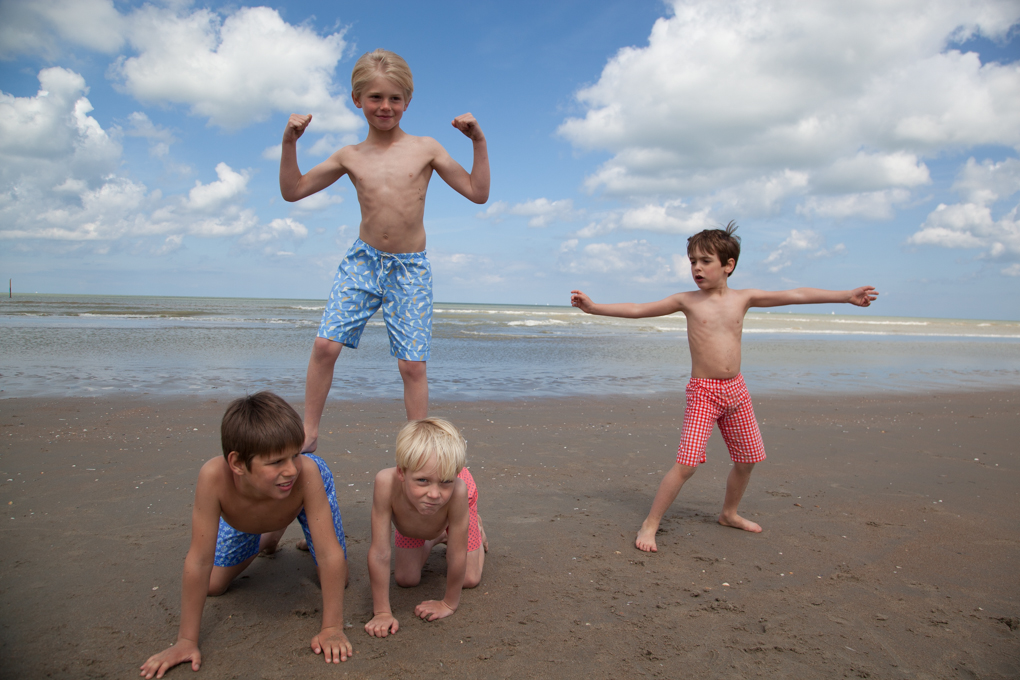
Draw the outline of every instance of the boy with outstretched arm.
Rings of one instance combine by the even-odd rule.
[[[352,72],[352,96],[355,106],[363,111],[369,128],[365,142],[343,147],[304,175],[297,164],[296,142],[311,122],[312,115],[291,115],[283,137],[280,176],[281,193],[286,201],[296,201],[324,189],[348,174],[357,192],[361,213],[359,236],[340,264],[313,347],[306,378],[304,451],[315,451],[322,410],[331,385],[335,363],[344,345],[356,349],[367,321],[381,305],[392,352],[403,380],[405,409],[408,420],[426,418],[428,406],[426,363],[430,354],[433,295],[431,267],[425,253],[426,237],[423,220],[426,193],[433,170],[456,191],[477,204],[488,200],[490,177],[486,141],[480,126],[469,112],[454,119],[451,124],[472,140],[474,155],[470,175],[433,138],[408,135],[399,126],[413,94],[412,75],[405,61],[394,53],[378,49],[359,58]]]
[[[714,424],[718,424],[733,462],[727,481],[723,510],[717,519],[720,524],[755,532],[762,531],[759,525],[740,516],[737,510],[755,464],[765,459],[765,452],[749,395],[740,372],[742,326],[745,314],[752,307],[772,307],[795,304],[846,303],[867,307],[879,295],[870,285],[843,292],[806,288],[782,291],[742,290],[728,288],[727,281],[739,259],[740,240],[734,233],[737,227],[731,221],[725,229],[704,230],[688,239],[688,254],[697,291],[678,293],[655,303],[594,304],[582,291],[571,291],[571,304],[587,313],[628,318],[645,318],[683,312],[687,319],[687,332],[692,362],[691,379],[686,389],[686,407],[677,461],[661,482],[650,511],[637,534],[636,547],[644,551],[657,551],[655,537],[663,516],[685,483],[705,460],[706,445]]]
[[[434,621],[452,615],[458,607],[462,588],[474,588],[480,583],[488,544],[477,510],[477,487],[465,464],[466,444],[455,427],[444,419],[430,418],[410,422],[398,433],[396,449],[397,466],[380,471],[375,478],[371,523],[372,537],[368,557],[368,564],[373,600],[373,617],[364,627],[371,636],[384,637],[399,630],[399,623],[392,613],[389,602],[390,546],[391,525],[396,528],[394,580],[402,587],[414,587],[420,582],[422,569],[434,545],[446,541],[447,581],[444,599],[424,601],[415,608],[415,615],[427,621]]]
[[[301,523],[308,549],[316,563],[323,598],[321,631],[311,639],[311,647],[316,654],[323,653],[327,663],[345,661],[352,653],[351,645],[343,631],[343,598],[347,575],[345,539],[332,474],[324,461],[317,456],[300,454],[305,434],[301,418],[281,397],[266,391],[232,401],[221,423],[222,456],[207,461],[199,472],[193,509],[191,543],[184,565],[179,633],[175,645],[149,658],[141,668],[141,676],[161,678],[171,667],[189,660],[195,672],[200,669],[199,628],[206,597],[223,594],[235,578],[248,567],[260,552],[273,553],[288,526],[296,517]]]

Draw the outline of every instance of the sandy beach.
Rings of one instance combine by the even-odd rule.
[[[224,596],[207,601],[202,627],[203,669],[175,668],[168,678],[391,677],[589,677],[1020,678],[1020,446],[1020,390],[881,397],[817,395],[755,399],[769,459],[756,468],[741,511],[765,528],[758,536],[717,525],[729,460],[717,431],[710,440],[708,457],[664,520],[657,555],[638,552],[632,543],[662,474],[673,462],[683,411],[681,397],[433,403],[430,413],[448,417],[463,430],[491,548],[480,588],[466,592],[456,615],[431,625],[412,618],[414,604],[442,593],[446,569],[441,547],[434,552],[418,589],[393,589],[393,611],[403,626],[395,637],[371,640],[362,630],[372,611],[366,564],[372,476],[391,461],[403,410],[397,401],[329,403],[319,451],[334,470],[348,539],[350,574],[344,612],[355,654],[345,665],[327,665],[307,647],[319,624],[320,597],[312,560],[293,546],[301,534],[295,522],[276,556],[259,558]],[[0,567],[0,677],[129,678],[146,658],[174,641],[178,619],[181,569],[188,544],[194,481],[201,462],[219,453],[218,424],[228,399],[141,398],[7,399],[0,401],[0,501],[5,509]]]

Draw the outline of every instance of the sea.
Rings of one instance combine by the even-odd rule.
[[[307,362],[325,302],[320,300],[22,294],[0,300],[0,398],[120,395],[230,397],[269,388],[290,399],[303,399]],[[508,400],[551,397],[682,394],[689,375],[690,363],[684,315],[635,320],[590,316],[570,307],[487,304],[436,303],[428,374],[431,400]],[[744,321],[742,372],[753,394],[893,393],[1000,389],[1020,386],[1020,321],[884,317],[867,310],[809,314],[786,308],[782,311],[751,311]],[[344,348],[336,367],[331,399],[348,400],[401,398],[402,386],[380,313],[369,322],[358,349]]]

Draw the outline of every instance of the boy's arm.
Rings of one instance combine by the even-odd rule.
[[[589,314],[628,318],[644,318],[668,315],[685,309],[684,299],[685,293],[678,293],[656,302],[640,303],[596,304],[586,294],[574,289],[571,293],[571,305]]]
[[[344,589],[347,577],[347,563],[335,532],[332,513],[318,466],[312,461],[302,456],[304,464],[303,474],[307,476],[304,491],[304,507],[313,544],[316,550],[317,568],[320,580],[323,602],[323,612],[321,630],[311,641],[311,647],[316,654],[323,653],[326,663],[346,661],[353,653],[352,647],[343,630],[343,611]]]
[[[389,598],[390,562],[391,558],[390,543],[392,516],[391,500],[392,494],[392,476],[389,470],[383,470],[378,473],[375,479],[371,517],[371,543],[368,554],[368,565],[373,602],[373,617],[365,626],[366,632],[371,636],[384,637],[399,630],[399,623],[392,615]]]
[[[199,473],[193,510],[191,543],[185,560],[182,581],[181,616],[177,641],[173,646],[149,658],[141,668],[141,675],[147,678],[162,678],[165,672],[177,664],[190,660],[194,671],[200,670],[201,656],[198,644],[201,618],[210,583],[210,576],[213,566],[220,513],[220,506],[215,484],[213,468],[206,464]]]
[[[429,600],[420,603],[415,609],[415,614],[426,621],[434,621],[452,615],[458,607],[466,572],[469,510],[466,484],[458,478],[454,493],[449,504],[449,520],[446,557],[447,561],[447,582],[445,596],[441,601]]]
[[[327,187],[336,181],[346,172],[339,160],[339,150],[303,176],[300,171],[297,160],[296,142],[310,123],[312,118],[311,114],[307,115],[292,114],[283,135],[279,181],[282,197],[289,202],[300,200]]]
[[[490,185],[490,171],[485,136],[472,114],[466,113],[454,119],[451,124],[472,140],[474,153],[471,173],[469,174],[460,166],[438,142],[432,165],[441,178],[453,189],[475,203],[482,204],[488,200]]]
[[[852,290],[838,291],[808,288],[801,288],[783,291],[769,291],[753,290],[749,291],[749,302],[748,307],[770,307],[799,304],[846,303],[864,307],[870,306],[871,302],[875,300],[879,294],[872,286],[863,286]]]

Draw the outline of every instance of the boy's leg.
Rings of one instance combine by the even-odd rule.
[[[334,367],[343,346],[341,343],[332,341],[322,337],[317,337],[314,342],[306,377],[305,405],[304,414],[305,441],[302,447],[302,452],[312,452],[316,450],[319,426],[326,399],[330,390],[334,373]]]
[[[649,513],[639,530],[635,544],[638,549],[648,552],[657,552],[655,536],[664,515],[678,494],[684,484],[695,472],[696,468],[679,463],[675,463],[673,467],[666,474],[660,484]]]
[[[413,587],[419,584],[421,577],[421,572],[436,541],[424,541],[420,547],[412,548],[394,547],[395,556],[394,571],[395,582],[402,587]]]
[[[404,385],[404,398],[406,415],[408,420],[418,420],[426,418],[428,413],[428,388],[426,362],[398,359],[398,366]]]
[[[238,531],[229,526],[221,518],[217,539],[216,563],[211,570],[208,596],[217,596],[223,594],[228,588],[233,579],[245,570],[261,551],[271,555],[275,550],[286,529],[266,533],[259,536]]]
[[[762,528],[756,523],[746,519],[737,514],[737,509],[748,484],[755,463],[741,463],[735,462],[728,476],[723,510],[717,521],[722,525],[737,528],[756,533],[761,532]]]
[[[730,398],[736,402],[736,407],[721,417],[718,422],[721,433],[729,451],[733,466],[728,476],[723,510],[718,519],[720,524],[756,533],[763,531],[759,525],[740,516],[737,512],[739,504],[746,489],[755,464],[764,460],[766,456],[759,428],[754,414],[752,402],[741,375],[728,381],[727,387],[730,392]]]
[[[478,528],[480,536],[480,546],[474,550],[468,552],[465,577],[463,588],[474,588],[480,583],[484,567],[485,558],[485,554],[488,550],[488,542],[480,516],[478,516]]]

